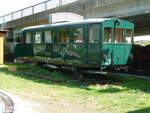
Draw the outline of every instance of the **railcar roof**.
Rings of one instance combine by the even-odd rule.
[[[80,24],[89,23],[98,23],[102,22],[106,20],[110,20],[110,18],[96,18],[94,19],[87,19],[79,21],[69,22],[59,23],[51,24],[41,25],[28,27],[24,28],[23,31],[28,30],[41,28],[48,27],[55,27],[59,26],[72,25]]]

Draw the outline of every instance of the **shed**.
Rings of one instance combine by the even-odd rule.
[[[3,64],[4,60],[4,36],[7,31],[5,30],[0,30],[0,65]]]

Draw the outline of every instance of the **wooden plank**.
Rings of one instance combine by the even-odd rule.
[[[3,39],[4,41],[3,36],[3,35],[4,34],[0,33],[0,64],[3,64],[3,58],[4,60],[3,56],[3,52],[4,42]]]

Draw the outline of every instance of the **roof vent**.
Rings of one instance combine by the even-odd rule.
[[[49,15],[49,24],[61,23],[66,22],[70,22],[82,20],[84,19],[83,16],[73,13],[65,12],[62,12],[58,13],[54,13]]]

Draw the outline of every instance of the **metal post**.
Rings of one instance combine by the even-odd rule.
[[[12,13],[11,16],[11,20],[15,19],[14,18],[14,14],[13,16],[14,13]]]
[[[47,9],[47,0],[45,3],[45,12]]]
[[[21,19],[23,16],[23,10],[21,10]]]
[[[5,23],[5,16],[3,16],[3,23]]]
[[[62,6],[62,0],[59,0],[59,6]]]
[[[34,14],[34,6],[32,6],[32,14]]]

